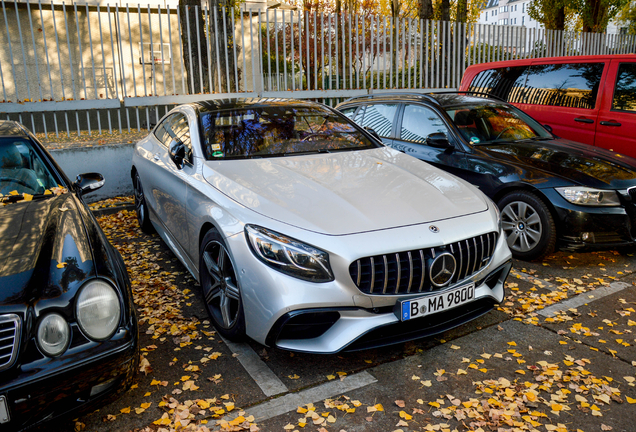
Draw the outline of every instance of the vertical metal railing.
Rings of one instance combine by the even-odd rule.
[[[457,88],[466,67],[476,63],[525,58],[630,53],[636,51],[636,38],[631,35],[589,34],[517,27],[434,21],[349,13],[333,14],[295,10],[242,10],[188,6],[173,7],[142,5],[110,6],[44,3],[40,0],[10,1],[1,1],[3,28],[0,32],[0,116],[25,122],[36,132],[66,136],[141,131],[152,126],[174,104],[211,98],[246,96],[282,96],[320,99],[328,102],[371,91],[412,89]]]

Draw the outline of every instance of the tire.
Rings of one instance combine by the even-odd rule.
[[[151,234],[155,232],[155,230],[149,218],[149,212],[139,175],[136,171],[133,181],[135,209],[139,226],[142,231],[147,234]]]
[[[504,196],[498,203],[501,213],[503,230],[506,235],[508,245],[514,257],[521,260],[537,260],[554,251],[556,243],[556,225],[549,209],[544,202],[533,193],[524,191],[517,191]]]
[[[240,288],[236,274],[234,263],[223,239],[216,230],[209,230],[205,236],[200,246],[199,277],[204,301],[209,315],[218,332],[224,337],[232,341],[242,341],[245,337],[245,318]]]

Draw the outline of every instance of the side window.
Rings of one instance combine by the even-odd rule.
[[[524,93],[524,103],[540,105],[560,106],[578,108],[591,109],[595,107],[598,90],[605,63],[572,63],[568,64],[535,65],[530,67]]]
[[[621,63],[619,66],[613,98],[612,105],[612,110],[616,110],[636,112],[636,63]]]
[[[521,102],[520,98],[525,85],[527,66],[519,66],[517,67],[510,67],[485,70],[476,75],[469,87],[469,91],[479,92],[491,94],[512,103]]]
[[[358,107],[351,107],[353,108],[348,108],[341,110],[341,113],[350,119],[354,120],[353,119],[353,117],[355,113],[355,112]]]
[[[405,105],[400,134],[400,139],[408,141],[425,144],[427,136],[433,133],[440,132],[444,133],[449,136],[447,127],[437,113],[430,109],[419,105]]]
[[[192,146],[190,136],[190,132],[187,119],[182,113],[175,113],[164,120],[155,131],[156,137],[162,142],[164,146],[168,147],[173,140],[178,139],[186,146],[186,154],[185,161],[192,164]]]
[[[360,123],[363,127],[370,127],[382,137],[390,137],[394,120],[398,105],[396,104],[373,104],[366,107],[362,120]],[[358,118],[355,120],[359,122]]]

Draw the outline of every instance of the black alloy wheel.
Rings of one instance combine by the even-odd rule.
[[[245,321],[239,283],[231,257],[223,240],[216,230],[211,230],[205,236],[202,242],[201,248],[199,268],[200,281],[205,303],[209,314],[218,332],[224,337],[230,340],[237,341],[242,340],[245,335]]]
[[[144,233],[151,234],[155,232],[154,228],[149,218],[148,210],[140,178],[138,173],[136,172],[133,180],[134,192],[135,209],[139,226]]]
[[[504,196],[498,203],[501,213],[503,230],[506,235],[508,245],[514,257],[523,260],[537,260],[554,251],[556,243],[556,226],[550,211],[544,202],[533,193],[525,191],[517,191]]]

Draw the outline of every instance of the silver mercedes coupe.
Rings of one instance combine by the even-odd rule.
[[[166,114],[148,136],[135,145],[131,172],[135,193],[135,204],[140,227],[147,232],[155,230],[199,282],[208,312],[220,335],[235,341],[247,336],[262,344],[299,352],[327,353],[376,347],[433,335],[465,323],[486,313],[504,299],[504,283],[511,267],[511,255],[503,234],[497,206],[476,188],[454,176],[381,144],[374,136],[326,105],[305,101],[273,99],[233,99],[180,105]]]

